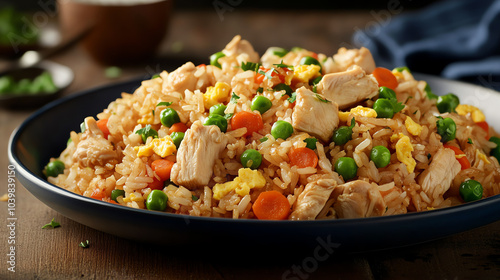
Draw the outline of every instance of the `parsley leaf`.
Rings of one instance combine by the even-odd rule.
[[[81,243],[77,246],[84,248],[88,248],[90,244],[89,241],[90,240],[88,240],[80,242]]]
[[[257,90],[257,93],[263,93],[264,89],[261,87],[260,86]]]
[[[199,198],[197,196],[193,195],[192,194],[192,199],[193,201],[197,201]]]
[[[151,79],[155,79],[160,77],[160,74],[156,74],[152,76]]]
[[[169,105],[173,104],[173,102],[161,102],[157,104],[156,107],[163,106],[171,106]]]
[[[246,62],[247,63],[243,62],[242,61],[241,68],[244,72],[250,70],[256,72],[260,69],[258,68],[262,65],[260,63]]]
[[[62,226],[60,225],[61,224],[57,222],[56,223],[55,218],[53,218],[50,223],[46,224],[43,227],[42,225],[42,229],[44,229],[48,227],[50,227],[54,228]]]
[[[399,112],[403,109],[405,108],[405,104],[404,106],[401,102],[397,102],[393,100],[390,100],[393,105],[394,111],[394,113],[398,113]]]
[[[230,103],[236,104],[238,99],[240,99],[239,95],[238,97],[233,91],[230,101]]]
[[[291,103],[295,103],[296,99],[296,92],[292,92],[291,96],[288,98],[286,99]]]
[[[354,116],[352,119],[351,117],[351,124],[348,128],[352,130],[354,127],[356,123]]]
[[[136,135],[137,134],[141,135],[144,144],[149,137],[158,138],[158,134],[156,130],[152,128],[150,124],[148,124],[143,128],[136,131]]]
[[[266,72],[262,70],[258,70],[258,73],[264,75],[267,79],[271,80],[272,78],[272,72],[276,70],[274,69],[272,69]]]
[[[281,62],[277,64],[272,64],[278,68],[284,68],[293,69],[293,66],[292,65],[288,65],[283,63],[283,60],[281,60]]]
[[[418,111],[418,108],[414,113],[413,111],[414,116]]]
[[[316,148],[316,144],[318,140],[319,139],[317,139],[313,137],[314,138],[307,138],[302,141],[306,142],[306,147],[312,150],[315,150]]]
[[[330,103],[332,102],[328,100],[323,97],[317,93],[316,94],[316,98],[321,102],[326,103]]]
[[[268,137],[264,137],[259,140],[261,143],[267,141],[268,139]]]
[[[235,113],[227,113],[229,114],[225,114],[223,117],[227,120],[231,119],[234,114]]]
[[[468,138],[467,143],[469,144],[473,144],[473,142],[471,138]]]

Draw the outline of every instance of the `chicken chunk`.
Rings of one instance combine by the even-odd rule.
[[[419,175],[418,182],[421,186],[423,191],[432,199],[441,196],[450,188],[453,178],[461,171],[461,164],[456,160],[454,151],[446,148],[441,148],[434,156],[428,168]]]
[[[367,74],[371,74],[375,68],[375,63],[372,54],[367,48],[363,47],[359,49],[352,49],[340,48],[337,53],[333,57],[334,63],[331,71],[335,72],[339,72],[346,71],[350,66],[356,65],[362,68]]]
[[[177,154],[177,162],[173,165],[171,173],[171,179],[175,184],[184,186],[189,189],[193,189],[206,186],[208,184],[213,173],[213,168],[215,161],[226,146],[227,139],[217,126],[213,125],[207,126],[202,125],[199,120],[192,124],[191,128],[186,131],[185,136],[179,147]]]
[[[166,81],[162,84],[162,90],[164,93],[171,92],[178,92],[184,96],[185,90],[193,91],[197,89],[203,89],[210,85],[211,79],[195,75],[198,69],[192,62],[188,62],[183,65],[172,72],[168,74]],[[208,74],[204,73],[205,77]]]
[[[118,156],[113,146],[104,136],[101,130],[97,127],[96,120],[92,117],[87,117],[84,121],[86,129],[76,147],[75,151],[72,156],[73,161],[79,163],[83,167],[94,167],[95,165],[104,166],[107,162],[116,163]]]
[[[337,187],[342,189],[342,194],[339,195],[334,205],[334,208],[339,218],[357,218],[377,216],[382,216],[386,209],[386,204],[376,184],[371,184],[365,181],[359,180],[346,183]]]
[[[292,125],[294,129],[306,132],[326,142],[330,139],[335,129],[339,124],[338,107],[336,103],[326,99],[309,90],[304,87],[302,87],[296,90],[296,103],[292,115]]]
[[[254,49],[252,45],[246,40],[242,40],[240,35],[237,35],[227,44],[225,48],[222,52],[229,57],[235,57],[239,56],[243,54],[247,58],[242,61],[253,62],[258,63],[260,59],[259,55]]]
[[[291,220],[314,220],[323,208],[333,190],[337,185],[336,181],[332,179],[321,179],[307,184],[303,192],[299,196],[297,200],[296,206],[290,217]]]
[[[323,95],[329,100],[331,100],[337,103],[340,109],[344,109],[369,98],[376,96],[378,93],[378,84],[374,77],[367,75],[361,67],[356,65],[344,72],[325,74],[317,87],[317,91]]]

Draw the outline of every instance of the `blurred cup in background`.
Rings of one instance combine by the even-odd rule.
[[[167,33],[169,18],[174,0],[58,0],[58,7],[59,17],[63,38],[75,37],[82,32],[89,32],[83,39],[82,44],[86,51],[96,60],[105,65],[121,65],[139,62],[154,56],[158,47]]]

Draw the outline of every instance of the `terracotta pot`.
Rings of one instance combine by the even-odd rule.
[[[94,0],[58,0],[58,9],[63,37],[73,36],[91,27],[88,35],[84,38],[82,44],[91,56],[99,62],[108,65],[118,65],[136,62],[152,57],[166,34],[168,25],[168,21],[173,2],[172,0],[161,1],[157,0],[138,1]],[[123,4],[127,3],[136,2],[131,4]]]

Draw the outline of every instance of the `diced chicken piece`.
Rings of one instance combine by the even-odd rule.
[[[185,136],[179,147],[177,154],[177,162],[173,165],[171,173],[171,179],[175,184],[184,186],[189,189],[193,189],[206,186],[208,184],[213,173],[213,167],[217,158],[224,149],[228,140],[216,125],[205,126],[199,121],[192,124],[191,128],[186,131]]]
[[[113,146],[104,136],[101,130],[97,127],[96,120],[92,117],[88,117],[84,120],[86,128],[77,145],[72,157],[74,162],[78,162],[83,167],[92,167],[96,165],[103,166],[109,162],[116,161],[118,156]]]
[[[352,49],[340,48],[337,53],[333,57],[334,63],[330,71],[335,72],[339,72],[346,71],[350,66],[356,65],[360,67],[368,74],[372,73],[376,66],[372,54],[367,48],[363,47],[359,49]]]
[[[197,89],[203,90],[214,82],[214,78],[209,76],[205,73],[198,75],[194,74],[199,70],[192,62],[188,62],[183,65],[172,72],[168,74],[168,75],[162,86],[162,92],[166,93],[169,92],[178,92],[184,96],[185,90],[193,91]]]
[[[292,116],[292,125],[295,129],[306,132],[326,142],[330,139],[335,129],[339,123],[338,108],[337,104],[303,87],[296,90],[296,101]]]
[[[386,204],[376,184],[371,184],[365,181],[359,180],[346,183],[337,187],[343,189],[342,194],[337,197],[337,200],[334,205],[334,208],[339,218],[357,218],[377,216],[382,216],[386,209]]]
[[[317,87],[317,91],[323,95],[329,100],[331,100],[337,103],[340,109],[343,109],[349,107],[366,99],[376,96],[378,93],[378,84],[374,77],[367,75],[361,67],[355,65],[348,70],[344,72],[325,74]]]
[[[337,185],[336,181],[332,179],[321,179],[314,182],[308,183],[305,188],[303,192],[298,197],[294,211],[291,213],[290,218],[292,220],[314,220],[319,213],[323,209],[333,190]]]
[[[254,49],[252,45],[246,40],[242,40],[240,35],[237,35],[227,44],[225,48],[222,52],[229,57],[237,57],[243,54],[247,58],[242,61],[249,62],[253,62],[258,63],[260,58],[258,54]]]
[[[434,156],[431,163],[428,168],[419,175],[418,182],[421,186],[423,191],[432,199],[443,195],[450,187],[453,179],[461,171],[461,166],[455,157],[455,153],[452,149],[441,148]]]

